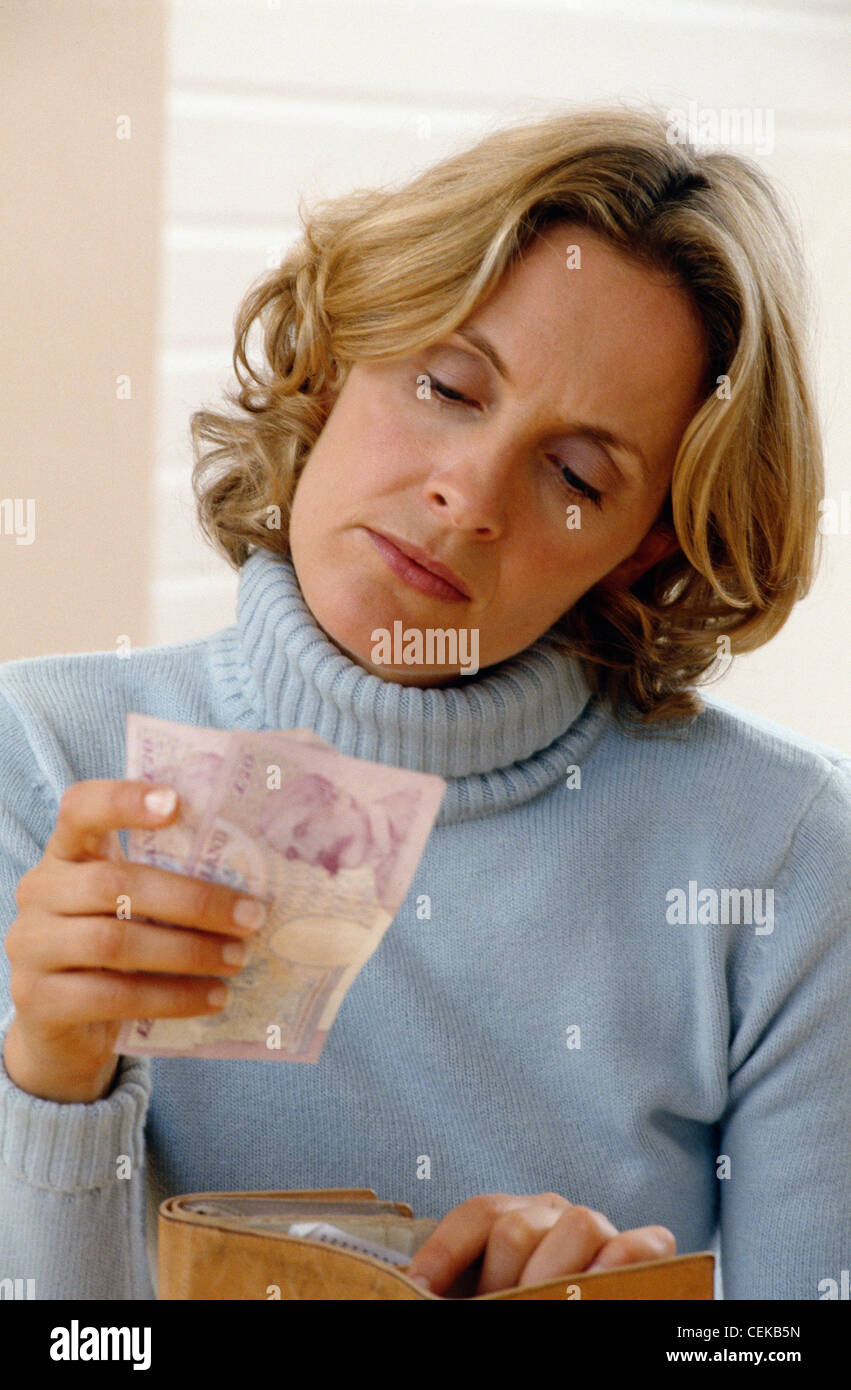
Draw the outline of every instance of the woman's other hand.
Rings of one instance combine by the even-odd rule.
[[[670,1257],[677,1253],[674,1235],[663,1226],[647,1226],[619,1233],[602,1213],[572,1204],[558,1194],[544,1193],[534,1196],[495,1194],[475,1196],[450,1211],[420,1248],[406,1271],[409,1277],[424,1276],[432,1292],[445,1295],[466,1268],[483,1255],[476,1295],[543,1282],[554,1278]]]

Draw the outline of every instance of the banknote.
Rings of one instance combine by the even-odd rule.
[[[132,712],[127,715],[126,777],[171,785],[180,795],[179,814],[166,828],[128,830],[128,860],[224,884],[260,898],[267,904],[267,921],[250,943],[247,963],[237,976],[228,978],[231,997],[223,1012],[191,1018],[140,1020],[122,1025],[114,1051],[132,1055],[221,1057],[316,1063],[347,991],[384,936],[407,893],[445,793],[444,779],[347,756],[309,730],[262,731],[222,730],[186,725]]]
[[[400,1251],[366,1239],[361,1235],[347,1232],[329,1223],[317,1221],[305,1221],[291,1224],[287,1233],[292,1236],[311,1239],[368,1255],[399,1267],[407,1267],[411,1262],[411,1256]]]

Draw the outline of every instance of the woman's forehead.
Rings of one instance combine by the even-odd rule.
[[[565,385],[571,397],[578,393],[595,400],[616,390],[620,403],[641,407],[651,392],[658,401],[669,398],[675,410],[693,411],[701,394],[707,359],[706,333],[696,305],[689,294],[657,271],[622,253],[606,239],[582,226],[551,227],[509,270],[493,294],[470,317],[453,340],[461,345],[469,330],[485,351],[492,346],[506,370],[508,384],[523,392],[545,388],[549,399]],[[564,403],[575,410],[575,399]]]

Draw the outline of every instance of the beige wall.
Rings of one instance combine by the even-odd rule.
[[[121,633],[140,646],[147,642],[154,367],[163,147],[164,12],[159,0],[34,0],[5,2],[0,7],[0,49],[3,59],[2,166],[4,170],[0,231],[4,269],[0,355],[0,661],[46,653],[114,648]],[[120,117],[129,118],[130,139],[118,139]],[[129,398],[121,399],[119,377],[129,378]]]

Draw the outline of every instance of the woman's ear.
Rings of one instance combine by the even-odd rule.
[[[668,526],[660,525],[651,529],[640,543],[632,555],[620,563],[602,579],[599,583],[613,590],[627,590],[648,570],[654,565],[676,553],[680,548],[676,535]]]

